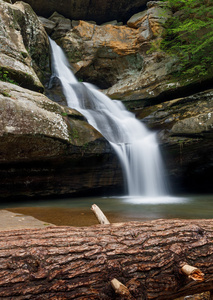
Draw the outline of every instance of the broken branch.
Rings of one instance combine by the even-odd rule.
[[[112,280],[111,281],[111,285],[115,292],[115,293],[125,297],[130,298],[131,296],[131,295],[127,287],[115,278]]]
[[[98,220],[100,224],[110,224],[110,223],[104,214],[99,207],[95,204],[93,204],[91,209],[95,215]]]
[[[186,264],[181,268],[181,272],[186,275],[191,279],[195,281],[203,281],[204,279],[204,275],[201,271],[201,270],[195,267],[191,266],[187,264]]]

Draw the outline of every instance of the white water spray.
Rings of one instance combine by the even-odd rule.
[[[88,83],[81,83],[77,81],[71,70],[68,62],[61,48],[55,42],[50,39],[52,51],[52,73],[51,80],[56,77],[60,80],[64,94],[66,98],[69,107],[77,110],[85,116],[90,124],[100,132],[110,143],[116,152],[120,160],[122,166],[129,196],[161,197],[167,194],[166,184],[164,178],[163,165],[156,138],[156,134],[147,130],[143,124],[136,119],[134,115],[126,110],[123,104],[119,101],[110,99],[105,95],[99,91],[92,85]]]

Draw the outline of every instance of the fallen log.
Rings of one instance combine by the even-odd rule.
[[[126,286],[133,299],[146,299],[171,300],[186,295],[204,292],[213,289],[213,220],[157,220],[141,223],[137,222],[121,223],[80,228],[74,227],[50,227],[42,229],[31,229],[7,231],[0,232],[0,299],[13,299],[17,300],[36,299],[122,299],[122,295],[118,293],[112,288],[111,282],[114,278]],[[194,280],[184,273],[182,267],[186,265],[192,266],[204,274],[202,280]]]

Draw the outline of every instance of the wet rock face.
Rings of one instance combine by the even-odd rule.
[[[1,180],[0,187],[1,197],[21,196],[33,196],[88,193],[110,189],[115,189],[122,186],[122,179],[121,172],[118,161],[108,142],[102,137],[103,136],[87,123],[82,115],[75,111],[66,107],[63,107],[53,102],[43,95],[39,93],[28,90],[9,83],[0,82],[0,116],[1,120],[0,127],[0,161],[1,169],[0,174]]]
[[[55,83],[56,92],[51,89],[46,92],[50,98],[63,105],[63,107],[52,101],[42,94],[35,91],[42,92],[44,88],[42,84],[44,78],[48,79],[50,69],[48,64],[49,60],[49,44],[47,35],[41,22],[28,4],[21,2],[13,4],[0,0],[0,13],[1,17],[0,28],[1,35],[0,64],[0,168],[0,197],[35,196],[46,196],[50,195],[102,193],[107,190],[121,189],[123,184],[121,171],[118,160],[107,141],[87,123],[82,115],[67,107],[58,82]],[[66,28],[59,25],[59,30]]]
[[[16,4],[12,5],[0,0],[0,15],[1,19],[0,30],[1,34],[0,39],[1,46],[0,61],[1,79],[11,82],[15,82],[24,87],[28,87],[30,89],[38,91],[43,91],[43,86],[41,82],[43,81],[46,73],[49,72],[48,59],[49,55],[48,40],[47,35],[41,23],[29,5],[23,2],[17,2]]]
[[[50,17],[51,21],[55,21],[55,26],[51,35],[64,50],[71,64],[76,75],[79,79],[93,83],[102,88],[107,95],[114,99],[128,100],[149,99],[157,96],[165,90],[173,88],[170,79],[170,74],[175,68],[176,60],[162,53],[147,54],[153,41],[157,41],[164,29],[164,24],[171,14],[166,5],[155,1],[147,3],[149,8],[132,16],[126,25],[118,25],[108,24],[100,26],[83,21],[71,22],[72,29],[70,30],[65,26],[67,21],[64,17],[64,25],[61,31],[57,24],[63,24],[62,18]],[[179,83],[174,83],[175,87]]]
[[[103,90],[106,95],[113,99],[118,99],[132,102],[132,107],[136,106],[141,107],[144,100],[149,106],[154,98],[158,103],[164,101],[164,96],[168,96],[171,99],[193,93],[194,88],[198,91],[204,90],[204,86],[210,87],[211,79],[198,81],[194,78],[189,78],[186,80],[181,80],[171,75],[178,69],[179,63],[178,59],[170,56],[159,50],[159,43],[165,30],[164,26],[169,17],[172,15],[172,11],[168,8],[166,2],[156,1],[149,1],[144,9],[131,16],[126,25],[119,24],[115,20],[108,24],[97,25],[95,22],[89,22],[68,19],[61,15],[55,12],[49,19],[43,19],[43,23],[50,36],[65,50],[74,72],[80,81],[87,81],[96,85]],[[151,48],[156,50],[149,51]]]
[[[77,20],[91,20],[95,21],[99,24],[116,19],[120,21],[127,20],[135,13],[147,4],[147,0],[90,0],[53,0],[49,1],[35,0],[26,0],[25,2],[29,3],[37,14],[38,16],[48,17],[56,11],[61,14],[67,18]],[[14,4],[15,0],[13,0]]]
[[[76,76],[81,79],[97,85],[102,88],[106,88],[116,83],[120,79],[129,75],[133,72],[139,72],[143,65],[143,58],[138,51],[138,46],[136,42],[137,38],[137,32],[133,29],[128,27],[110,25],[99,26],[82,21],[80,21],[78,26],[76,26],[63,37],[61,39],[57,40],[65,51],[70,62],[76,73]]]
[[[135,41],[137,45],[136,51],[143,57],[143,65],[139,72],[132,72],[130,77],[123,78],[113,85],[104,91],[110,98],[125,100],[135,100],[152,99],[157,97],[166,90],[171,90],[179,87],[179,83],[173,80],[171,74],[177,67],[177,60],[168,56],[163,52],[154,51],[149,52],[153,44],[157,45],[164,31],[164,25],[172,13],[171,11],[163,1],[163,3],[156,1],[151,1],[147,3],[147,9],[140,12],[134,15],[128,20],[127,25],[131,28],[135,30],[136,35],[136,39]]]
[[[213,157],[213,145],[212,141],[213,135],[213,90],[209,90],[204,92],[195,94],[191,96],[168,101],[154,106],[146,107],[137,112],[137,116],[150,128],[158,131],[160,143],[164,154],[164,158],[167,168],[169,177],[170,177],[175,189],[182,189],[182,191],[201,192],[206,193],[212,191],[212,187]]]

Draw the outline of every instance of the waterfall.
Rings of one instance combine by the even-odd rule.
[[[89,123],[101,133],[109,142],[114,149],[118,156],[122,166],[124,179],[127,187],[127,193],[131,196],[159,197],[167,194],[166,183],[164,179],[163,165],[156,137],[156,133],[149,131],[140,121],[135,118],[134,114],[127,111],[121,101],[113,100],[110,99],[91,84],[78,82],[71,70],[67,59],[61,48],[55,42],[50,39],[52,51],[52,74],[50,82],[56,77],[60,80],[63,91],[69,107],[77,110],[85,116]]]

